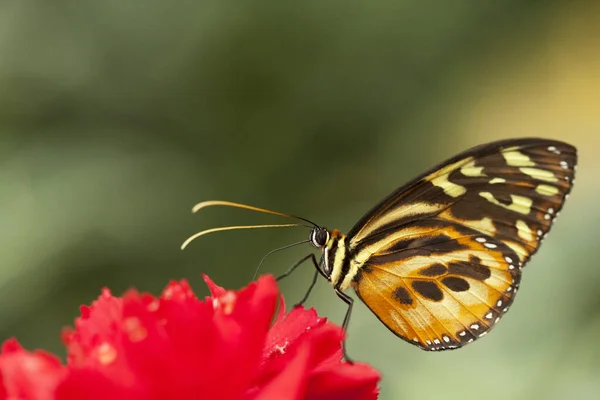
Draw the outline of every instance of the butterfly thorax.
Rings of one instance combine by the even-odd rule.
[[[353,253],[348,236],[337,230],[328,231],[328,240],[321,248],[323,252],[323,258],[322,271],[333,286],[341,290],[347,289],[351,284],[353,280],[359,272],[360,264],[354,260]]]

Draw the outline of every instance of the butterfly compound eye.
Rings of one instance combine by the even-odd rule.
[[[324,247],[329,239],[329,232],[324,228],[316,227],[311,231],[310,236],[310,241],[312,245],[318,248],[320,248]]]

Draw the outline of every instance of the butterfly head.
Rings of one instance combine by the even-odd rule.
[[[321,262],[318,268],[321,273],[326,279],[330,280],[331,272],[329,265],[329,256],[328,251],[331,246],[333,237],[332,233],[328,229],[323,227],[315,226],[311,231],[309,236],[309,240],[312,245],[317,248],[320,248],[323,253],[323,257]]]
[[[323,248],[328,242],[330,238],[330,233],[326,228],[315,226],[311,231],[309,237],[310,243],[314,246],[318,248]]]
[[[322,261],[319,266],[319,270],[324,277],[331,282],[335,282],[332,279],[337,275],[334,272],[334,266],[340,263],[345,253],[345,248],[338,252],[338,248],[340,245],[344,248],[344,243],[345,235],[336,229],[331,231],[322,227],[316,227],[311,230],[309,240],[314,247],[320,248],[323,253]],[[341,257],[337,263],[336,261],[336,257]]]

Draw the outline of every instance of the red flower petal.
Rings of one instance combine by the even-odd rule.
[[[104,295],[90,307],[88,317],[78,320],[76,332],[69,335],[68,342],[71,349],[73,338],[78,338],[81,342],[76,350],[87,357],[74,365],[99,370],[119,387],[126,388],[129,397],[150,393],[157,398],[177,397],[178,399],[197,398],[199,392],[206,398],[240,398],[257,375],[264,343],[277,300],[277,287],[273,277],[265,277],[238,292],[218,290],[215,284],[212,290],[220,295],[208,302],[200,302],[192,292],[187,282],[171,283],[157,302],[133,292],[126,294],[120,303],[121,313],[114,313],[114,307],[104,303],[116,304],[113,299],[109,299]],[[78,384],[71,375],[65,384],[65,391],[73,391]],[[95,329],[97,322],[117,329]],[[224,377],[236,377],[225,382]],[[109,317],[103,314],[109,310]]]
[[[68,366],[63,368],[52,355],[25,352],[14,340],[7,341],[0,356],[0,398],[76,400],[81,399],[102,400],[123,398],[137,400],[175,398],[182,400],[199,398],[265,400],[376,399],[379,372],[364,364],[349,364],[342,361],[341,341],[343,337],[342,329],[319,317],[314,310],[299,307],[286,314],[283,299],[275,323],[270,327],[278,297],[276,282],[271,276],[263,277],[240,291],[232,291],[221,288],[204,276],[212,295],[200,302],[186,281],[169,283],[159,298],[132,290],[120,298],[114,297],[107,288],[91,306],[81,308],[81,317],[76,319],[74,329],[65,331],[63,336],[68,352]]]
[[[112,296],[110,290],[105,288],[97,300],[93,302],[90,307],[84,306],[81,307],[81,316],[75,320],[75,330],[68,329],[64,331],[62,336],[63,340],[67,346],[68,354],[68,363],[72,365],[88,365],[99,362],[102,364],[106,358],[111,358],[110,351],[106,351],[104,343],[113,344],[119,335],[119,329],[118,322],[122,313],[122,299],[118,298]]]
[[[296,307],[283,318],[279,318],[269,332],[263,356],[263,370],[258,385],[266,386],[271,385],[271,381],[279,378],[280,371],[284,370],[297,358],[298,347],[303,346],[311,349],[311,356],[306,359],[306,370],[304,376],[307,380],[305,399],[376,399],[378,393],[377,384],[380,378],[380,374],[369,366],[362,364],[349,364],[342,361],[343,354],[341,348],[341,342],[344,336],[341,328],[326,322],[325,318],[319,318],[314,309],[307,310],[301,307]],[[281,310],[285,310],[285,305],[282,298]]]
[[[320,326],[326,323],[326,319],[319,317],[314,309],[307,310],[301,307],[296,307],[288,314],[283,318],[279,318],[270,330],[268,335],[263,358],[271,358],[284,351],[292,343],[296,342],[299,337]],[[282,297],[280,311],[285,312],[285,304]]]
[[[151,393],[147,393],[147,397],[144,397],[143,393],[135,393],[135,389],[125,387],[110,379],[100,371],[89,369],[74,369],[69,372],[68,380],[58,386],[55,393],[55,400],[82,400],[80,399],[91,400],[124,399],[133,400],[152,399]]]
[[[226,290],[223,288],[215,284],[206,274],[202,274],[202,276],[204,280],[208,287],[212,297],[219,297],[225,294]]]
[[[307,344],[298,349],[294,357],[279,374],[262,387],[249,391],[247,394],[249,398],[254,398],[251,393],[258,392],[255,400],[297,400],[304,399],[304,394],[306,389],[307,365],[310,355],[311,349]]]
[[[57,358],[43,351],[28,352],[21,347],[15,339],[9,339],[3,344],[0,356],[0,380],[1,384],[0,394],[2,399],[50,400],[54,398],[54,391],[56,387],[63,378],[66,372]]]

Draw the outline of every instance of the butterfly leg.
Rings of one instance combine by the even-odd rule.
[[[312,258],[313,261],[317,266],[316,259],[313,253],[311,253],[301,259],[293,265],[284,273],[275,279],[278,281],[278,282],[292,274],[296,268],[308,260]]]
[[[347,330],[353,306],[353,298],[349,296],[337,288],[334,289],[339,298],[346,303],[348,307],[345,315],[344,320],[342,325],[344,333],[346,335]],[[352,364],[355,362],[348,356],[346,348],[346,336],[345,336],[342,345],[343,354],[344,358],[348,363]]]
[[[314,287],[316,283],[318,275],[320,271],[315,255],[312,253],[301,259],[296,263],[290,267],[287,271],[276,279],[278,281],[282,280],[282,279],[287,277],[292,274],[295,269],[310,258],[317,270],[316,270],[311,284],[308,289],[306,293],[300,302],[294,305],[294,307],[302,305],[308,298],[310,293]]]
[[[305,303],[309,296],[316,283],[319,273],[318,269],[314,274],[312,282],[304,296],[299,302],[294,305],[294,307],[302,306]]]

